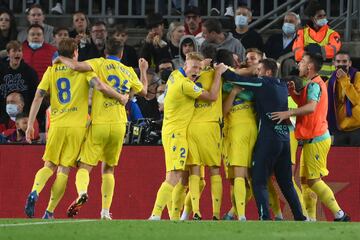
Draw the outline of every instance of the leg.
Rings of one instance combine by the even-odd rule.
[[[193,211],[193,216],[201,219],[200,209],[199,205],[200,193],[200,166],[196,165],[191,165],[190,168],[189,187],[189,191],[191,195],[191,200]]]
[[[237,212],[238,219],[244,221],[246,220],[245,214],[246,200],[246,179],[248,175],[248,168],[237,166],[233,166],[234,174],[234,195]]]
[[[222,184],[222,180],[219,167],[213,166],[215,167],[210,167],[211,181],[211,189],[212,201],[213,215],[213,219],[220,219],[220,210],[222,202],[222,189],[223,191]]]
[[[101,188],[102,198],[102,202],[101,219],[107,220],[111,220],[110,212],[109,212],[111,205],[113,197],[115,185],[114,170],[114,166],[111,166],[104,162],[102,164],[102,184]]]
[[[275,220],[283,220],[283,217],[281,208],[280,204],[280,200],[277,193],[273,182],[272,177],[270,177],[268,181],[268,185],[269,197],[269,205],[275,217]]]

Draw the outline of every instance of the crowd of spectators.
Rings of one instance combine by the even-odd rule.
[[[27,11],[28,26],[19,32],[14,16],[9,9],[0,8],[0,126],[1,142],[23,142],[23,130],[36,88],[46,68],[52,64],[52,59],[61,40],[65,38],[75,38],[78,44],[79,54],[78,60],[82,61],[93,58],[103,57],[107,37],[113,37],[124,45],[121,61],[126,65],[137,69],[139,56],[145,58],[151,68],[147,71],[149,83],[146,97],[132,96],[126,107],[129,121],[134,123],[143,118],[150,118],[154,120],[161,120],[166,82],[168,77],[173,70],[183,66],[186,54],[193,51],[203,51],[210,45],[218,49],[226,49],[232,52],[237,66],[243,66],[245,71],[253,75],[256,63],[260,58],[274,58],[280,66],[280,77],[296,76],[297,64],[305,51],[321,54],[325,63],[320,74],[328,84],[329,98],[328,121],[336,144],[345,145],[360,146],[360,75],[352,65],[350,54],[341,50],[341,36],[329,26],[324,8],[317,2],[310,3],[303,13],[308,17],[306,23],[296,12],[287,12],[283,20],[282,28],[276,33],[266,39],[249,25],[252,21],[253,10],[244,5],[240,5],[230,15],[233,27],[229,29],[224,28],[221,20],[215,18],[203,19],[199,8],[190,2],[183,13],[182,21],[172,21],[167,24],[160,13],[150,13],[145,20],[147,35],[139,44],[139,50],[128,44],[128,32],[126,26],[118,24],[110,26],[102,21],[90,22],[85,13],[79,11],[72,14],[72,27],[47,25],[43,8],[37,4],[31,5]],[[39,112],[36,137],[43,143],[46,129],[46,109],[50,106],[46,100]],[[179,4],[174,0],[173,5]]]

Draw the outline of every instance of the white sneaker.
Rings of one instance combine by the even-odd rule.
[[[232,6],[229,6],[228,8],[227,6],[224,16],[229,16],[233,17],[234,15],[234,10]]]
[[[243,222],[247,221],[245,216],[240,216],[238,219],[238,220]]]
[[[107,210],[102,210],[101,213],[101,219],[104,220],[112,220],[111,213],[110,214],[108,210],[106,211]]]
[[[64,14],[64,11],[62,7],[62,4],[58,2],[59,3],[56,3],[55,7],[52,8],[51,11],[52,14],[56,14],[60,15]]]
[[[148,220],[155,221],[161,220],[160,216],[157,216],[153,215],[149,217]]]

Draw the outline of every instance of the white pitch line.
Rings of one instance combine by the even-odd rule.
[[[87,222],[98,221],[96,220],[77,220],[71,221],[72,220],[68,221],[56,221],[40,222],[36,222],[22,223],[4,224],[0,224],[0,227],[15,227],[20,226],[37,225],[41,225],[54,224],[71,223],[80,223]]]

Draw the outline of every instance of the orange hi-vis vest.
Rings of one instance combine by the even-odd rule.
[[[303,140],[309,140],[322,135],[328,130],[327,115],[328,105],[328,101],[327,88],[325,84],[320,76],[315,76],[312,80],[308,82],[304,89],[301,92],[299,99],[298,105],[299,107],[304,106],[307,102],[307,90],[310,83],[313,82],[319,84],[321,90],[321,94],[320,99],[316,106],[315,111],[312,113],[307,115],[297,116],[296,120],[295,135],[296,139]]]

